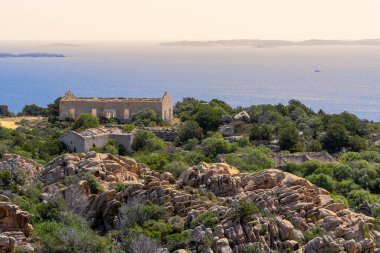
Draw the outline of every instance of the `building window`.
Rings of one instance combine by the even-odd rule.
[[[169,108],[169,120],[171,120],[172,116],[172,110],[173,109]]]
[[[92,146],[94,148],[96,148],[96,144],[94,142]]]
[[[69,111],[69,118],[71,119],[75,119],[75,109],[73,108],[72,107]]]
[[[166,120],[167,118],[167,112],[168,111],[164,110],[164,118],[162,119]]]
[[[116,118],[116,110],[114,109],[105,109],[104,112],[104,117],[108,119],[115,118]]]
[[[124,109],[124,120],[128,120],[129,118],[129,109]]]

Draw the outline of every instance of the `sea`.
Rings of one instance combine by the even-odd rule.
[[[192,97],[204,100],[218,99],[223,100],[233,106],[248,106],[252,105],[286,103],[291,99],[297,99],[317,112],[320,108],[329,113],[340,113],[346,111],[364,119],[380,122],[380,47],[372,46],[320,46],[316,47],[302,46],[267,48],[239,47],[197,47],[163,46],[157,42],[125,43],[98,42],[64,43],[42,42],[0,42],[0,53],[50,53],[65,54],[66,58],[0,58],[0,104],[7,104],[12,112],[20,112],[24,105],[34,103],[44,107],[69,90],[78,96],[89,97],[161,97],[164,91],[169,91],[177,102],[186,97]],[[322,72],[314,72],[319,65]]]

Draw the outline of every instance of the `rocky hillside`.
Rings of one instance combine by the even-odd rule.
[[[91,228],[101,235],[105,235],[112,231],[122,231],[113,239],[121,245],[125,245],[124,237],[138,230],[124,230],[133,219],[129,210],[134,210],[134,217],[139,214],[138,206],[153,204],[164,208],[166,215],[158,218],[162,219],[181,235],[186,234],[186,242],[182,247],[169,248],[169,239],[157,240],[153,243],[147,240],[128,241],[123,252],[172,252],[183,253],[187,252],[228,253],[271,252],[350,252],[380,252],[380,235],[377,222],[373,218],[353,212],[341,204],[334,202],[327,191],[317,187],[305,179],[274,169],[270,169],[254,174],[242,173],[236,168],[224,163],[207,164],[203,163],[188,169],[177,179],[171,173],[158,173],[128,158],[91,152],[84,155],[68,154],[59,157],[48,163],[44,169],[40,169],[21,157],[10,156],[10,161],[0,163],[0,171],[16,164],[27,165],[18,167],[34,173],[35,178],[43,183],[43,190],[39,201],[46,203],[58,199],[62,199],[70,211],[85,217]],[[34,238],[28,215],[10,202],[8,198],[3,195],[0,205],[0,252],[12,252],[21,245],[26,252],[33,252],[30,246],[35,247],[35,251],[46,252],[38,242],[38,238]],[[148,229],[144,222],[143,228]],[[150,233],[151,238],[156,234]]]

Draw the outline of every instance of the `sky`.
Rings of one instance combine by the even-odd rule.
[[[273,39],[300,40],[316,38],[321,39],[357,39],[380,38],[380,0],[0,0],[0,41],[25,40],[45,40],[62,41],[85,40],[124,41],[157,41],[190,40],[245,39]]]

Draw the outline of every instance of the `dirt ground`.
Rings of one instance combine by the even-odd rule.
[[[11,129],[16,129],[19,125],[16,124],[16,123],[21,121],[22,120],[27,120],[31,121],[38,120],[42,120],[45,118],[41,117],[37,117],[23,116],[21,117],[16,117],[4,118],[0,118],[0,126]]]

